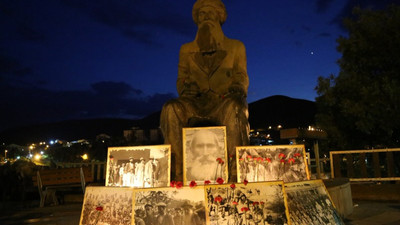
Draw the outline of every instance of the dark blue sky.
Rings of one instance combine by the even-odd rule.
[[[160,109],[166,100],[176,96],[176,81],[179,48],[182,44],[193,40],[196,32],[196,27],[191,18],[191,11],[194,0],[148,0],[144,1],[128,0],[0,0],[0,97],[1,103],[0,130],[11,127],[35,123],[50,122],[72,119],[107,117],[139,118]],[[343,17],[350,15],[352,6],[360,4],[364,7],[379,8],[389,3],[399,1],[379,0],[279,0],[274,1],[256,0],[249,1],[232,0],[224,1],[228,14],[227,22],[222,26],[227,37],[241,40],[245,44],[247,52],[247,64],[250,81],[248,103],[273,95],[284,95],[295,98],[314,100],[316,96],[315,88],[318,76],[337,75],[339,69],[335,61],[341,56],[336,50],[336,39],[341,35],[346,35],[340,24]]]

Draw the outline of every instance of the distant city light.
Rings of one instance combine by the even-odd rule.
[[[20,158],[20,156],[15,157],[17,158],[18,161]]]
[[[39,154],[35,154],[34,159],[36,160],[40,160],[41,159],[41,155]]]
[[[53,145],[54,143],[54,141],[52,139],[50,142],[50,145]]]
[[[39,153],[42,155],[45,153],[42,151]]]
[[[86,154],[85,154],[81,156],[83,160],[87,160],[88,159],[88,155]]]

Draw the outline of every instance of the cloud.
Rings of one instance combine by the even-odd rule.
[[[132,93],[135,95],[139,95],[143,93],[141,90],[135,89],[133,88],[129,85],[123,82],[105,81],[101,81],[103,82],[98,82],[91,85],[92,89],[94,89],[97,95],[106,96],[125,97]]]
[[[92,1],[70,0],[60,0],[67,6],[77,9],[86,14],[87,14],[96,21],[119,30],[125,36],[148,44],[152,44],[151,40],[152,38],[154,27],[162,28],[181,34],[190,36],[192,35],[193,23],[190,17],[186,17],[178,13],[172,13],[178,10],[172,6],[172,5],[165,1],[148,0],[146,1],[134,1],[128,0],[114,1],[110,0],[100,1],[90,0]]]
[[[318,13],[322,13],[326,12],[334,0],[317,0],[316,5],[316,9]]]
[[[8,32],[0,32],[0,40],[5,40],[9,39],[27,41],[40,42],[45,40],[45,36],[43,32],[35,25],[35,21],[32,17],[27,11],[32,8],[32,4],[36,4],[32,1],[0,1],[0,21],[5,21],[4,25],[6,26]]]
[[[142,91],[134,88],[123,82],[99,82],[92,85],[92,89],[77,91],[57,91],[34,87],[18,87],[2,82],[1,81],[0,88],[5,95],[0,95],[0,102],[2,110],[0,112],[0,130],[13,127],[59,121],[75,119],[106,118],[127,118],[134,119],[141,118],[154,112],[161,110],[163,104],[168,100],[176,97],[170,93],[162,94],[144,95]]]
[[[331,34],[326,32],[322,32],[317,35],[320,37],[331,37]]]

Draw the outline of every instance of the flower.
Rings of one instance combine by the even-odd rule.
[[[257,160],[260,164],[261,163],[265,160],[261,157],[258,157]]]
[[[231,184],[230,186],[233,190],[234,189],[236,188],[235,184]]]
[[[301,154],[299,153],[294,153],[294,155],[293,156],[297,158],[301,157]]]
[[[96,211],[103,211],[103,207],[101,206],[97,206],[96,209]]]
[[[238,205],[238,202],[234,201],[231,203],[234,205]]]
[[[249,210],[247,207],[242,207],[241,209],[242,213],[243,211],[246,212]]]
[[[221,203],[222,199],[223,200],[221,196],[218,196],[214,198],[215,201],[219,203]]]
[[[248,184],[248,181],[245,179],[243,183],[246,185]]]
[[[176,181],[171,181],[170,183],[170,187],[175,187],[176,185]]]
[[[295,163],[295,159],[293,158],[289,158],[288,161],[288,163],[292,164]]]
[[[194,180],[192,180],[189,185],[192,189],[194,187],[198,185],[197,184]]]
[[[217,178],[216,182],[219,184],[223,184],[224,182],[223,178],[219,177],[220,178]]]
[[[183,187],[183,183],[180,181],[179,180],[176,184],[176,188],[179,189]]]
[[[277,156],[281,159],[282,159],[286,157],[287,156],[283,153],[281,153]]]
[[[259,203],[262,205],[264,205],[264,202],[262,201]]]
[[[247,158],[246,156],[247,160],[251,161],[252,160],[252,156],[251,155],[247,155]]]
[[[205,180],[204,183],[206,185],[210,184],[212,182],[209,180]]]
[[[271,158],[265,158],[265,162],[267,163],[271,163],[272,159],[271,161]]]
[[[252,204],[254,205],[252,206],[259,205],[259,202],[253,202]]]
[[[285,160],[283,159],[280,160],[280,161],[282,165],[285,164]]]
[[[220,159],[222,158],[217,158],[216,160],[219,164],[223,165],[224,164],[224,160]]]

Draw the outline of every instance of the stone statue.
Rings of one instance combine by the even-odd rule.
[[[185,44],[180,48],[177,84],[178,98],[168,101],[163,107],[160,120],[162,132],[166,143],[172,145],[172,179],[182,180],[182,161],[183,157],[182,146],[182,128],[204,125],[226,126],[228,155],[233,158],[229,173],[232,181],[236,181],[236,146],[248,145],[249,132],[248,115],[248,106],[246,100],[248,85],[249,84],[246,65],[246,56],[244,44],[237,40],[227,38],[224,34],[221,27],[227,16],[224,4],[219,0],[196,0],[192,12],[193,19],[198,27],[197,35],[194,41]]]

